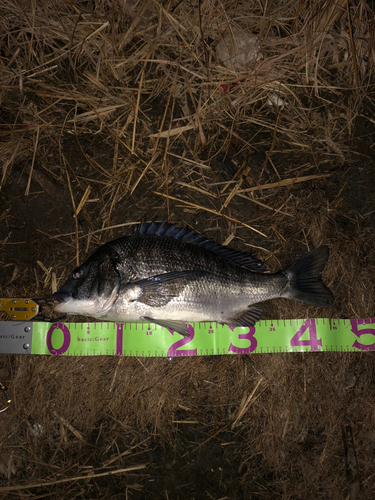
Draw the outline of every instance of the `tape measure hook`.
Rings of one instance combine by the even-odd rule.
[[[0,298],[0,311],[3,311],[7,313],[11,320],[18,321],[27,321],[34,320],[46,322],[51,322],[60,321],[66,318],[67,314],[57,317],[53,317],[53,314],[49,313],[48,315],[42,311],[42,307],[46,305],[50,305],[54,302],[56,302],[56,298],[52,297],[47,297],[45,298],[34,299],[24,298]]]
[[[58,317],[54,317],[48,316],[42,311],[42,306],[47,304],[47,305],[57,301],[54,297],[46,297],[48,298],[43,298],[33,299],[36,304],[37,302],[38,308],[37,314],[32,318],[34,320],[51,323],[61,321],[67,318],[68,314],[64,314],[64,315]]]

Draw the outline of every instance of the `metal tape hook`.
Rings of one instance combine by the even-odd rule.
[[[0,390],[3,392],[5,397],[7,401],[7,406],[4,408],[0,410],[0,414],[8,409],[11,402],[11,400],[7,392],[7,387],[3,385],[0,381]]]
[[[23,321],[38,320],[36,321],[53,322],[60,321],[66,318],[66,314],[55,318],[45,315],[42,311],[42,306],[52,304],[56,299],[53,297],[47,297],[45,298],[36,299],[12,298],[0,298],[0,311],[5,311],[12,320]]]

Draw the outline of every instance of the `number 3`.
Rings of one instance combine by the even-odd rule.
[[[244,333],[240,333],[238,336],[239,339],[246,339],[250,341],[250,343],[249,347],[245,348],[240,348],[235,346],[231,343],[229,347],[228,351],[231,352],[238,354],[248,354],[254,352],[257,347],[257,339],[254,337],[255,333],[255,327],[248,327],[249,332],[242,334]],[[230,330],[233,331],[236,327],[229,326]]]

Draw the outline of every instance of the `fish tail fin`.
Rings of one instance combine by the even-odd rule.
[[[329,249],[326,245],[320,247],[314,251],[295,262],[290,266],[281,272],[288,278],[289,282],[287,286],[281,295],[282,297],[302,302],[319,307],[329,307],[334,305],[334,297],[332,293],[326,286],[321,279],[321,275],[329,256]]]

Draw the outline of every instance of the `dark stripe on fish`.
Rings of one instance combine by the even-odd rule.
[[[155,222],[147,223],[144,218],[141,224],[134,226],[134,235],[161,236],[169,237],[178,240],[210,250],[230,261],[245,268],[258,272],[265,272],[267,269],[262,262],[246,252],[237,251],[221,245],[197,233],[193,230],[186,226],[182,228],[166,221],[162,222]]]

